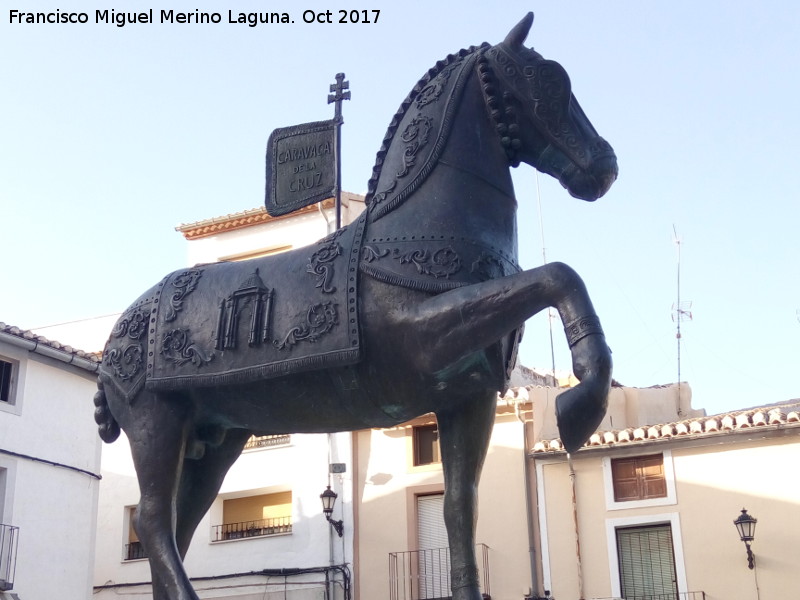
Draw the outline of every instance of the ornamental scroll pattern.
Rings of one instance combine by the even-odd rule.
[[[419,151],[428,144],[430,132],[433,128],[433,119],[422,115],[416,115],[406,128],[400,138],[406,145],[403,154],[403,167],[396,175],[397,178],[405,177],[416,163]]]
[[[415,100],[416,108],[420,109],[428,104],[437,101],[445,89],[450,76],[455,66],[451,65],[440,73],[424,88],[420,91]]]
[[[108,361],[114,370],[115,375],[123,381],[131,380],[141,369],[143,365],[143,350],[141,344],[130,344],[123,350],[116,348],[111,349],[108,353]]]
[[[193,269],[182,272],[173,279],[171,283],[175,290],[171,295],[165,309],[164,322],[173,322],[177,317],[178,312],[182,310],[184,300],[196,287],[199,280],[202,275],[202,270]]]
[[[320,289],[323,293],[330,294],[336,292],[336,287],[330,284],[334,274],[334,262],[343,252],[343,248],[336,240],[341,234],[345,230],[341,229],[326,237],[320,241],[321,247],[313,253],[309,260],[306,270],[309,273],[316,276],[317,282],[315,287]]]
[[[480,241],[468,238],[458,238],[441,235],[431,235],[427,231],[425,235],[408,235],[390,240],[375,238],[361,248],[360,271],[382,282],[419,291],[438,293],[464,286],[509,275],[520,271],[513,254],[487,246]]]
[[[419,274],[431,276],[437,278],[448,278],[459,271],[463,265],[460,256],[450,247],[448,246],[433,252],[426,249],[419,249],[413,250],[403,253],[399,249],[395,249],[393,253],[393,258],[397,259],[401,264],[413,264]]]
[[[471,272],[481,281],[486,281],[502,277],[506,275],[506,269],[502,261],[495,256],[486,252],[482,252],[478,258],[472,263]]]
[[[175,365],[180,366],[190,362],[196,367],[200,367],[209,362],[215,357],[214,353],[206,354],[201,348],[191,341],[189,335],[189,330],[184,328],[177,328],[163,334],[161,342],[161,346],[160,354]]]
[[[338,324],[338,318],[337,305],[330,301],[316,304],[309,307],[306,313],[305,322],[291,329],[281,342],[275,341],[274,344],[279,350],[283,350],[296,344],[301,341],[316,342],[322,336],[331,331],[332,328]]]
[[[407,176],[415,165],[420,151],[428,145],[430,133],[434,126],[434,120],[418,113],[411,121],[403,131],[399,138],[405,145],[402,154],[402,167],[395,175],[392,181],[382,193],[375,194],[373,208],[386,199],[397,187],[399,180]]]
[[[389,256],[396,260],[402,265],[413,265],[418,274],[430,276],[436,278],[448,278],[462,269],[462,261],[459,255],[452,247],[448,246],[435,251],[424,248],[420,248],[404,251],[399,248],[394,248],[391,252],[387,249],[380,250],[373,246],[365,245],[362,252],[362,257],[365,262],[370,263]]]
[[[419,91],[409,106],[415,109],[404,114],[396,128],[397,138],[386,150],[386,155],[379,155],[379,165],[375,177],[375,193],[369,197],[368,208],[375,221],[398,206],[425,180],[438,160],[448,135],[457,103],[455,99],[460,96],[474,57],[461,60],[461,56],[452,55],[448,60],[454,60],[451,64],[437,64],[437,68],[442,70],[424,87]],[[378,173],[389,165],[396,171],[382,182]],[[400,187],[401,179],[406,182]]]
[[[135,377],[142,369],[144,362],[144,351],[141,341],[146,331],[147,323],[147,313],[141,308],[137,308],[123,316],[116,324],[111,334],[113,338],[123,339],[127,337],[131,342],[124,347],[111,347],[105,354],[105,361],[111,365],[116,377],[123,381],[127,381]]]

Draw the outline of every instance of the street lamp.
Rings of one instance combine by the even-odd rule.
[[[335,520],[331,518],[336,500],[338,496],[335,492],[332,491],[328,484],[327,488],[320,496],[323,508],[323,512],[327,520],[334,528],[341,538],[343,535],[343,520]]]
[[[740,537],[741,541],[745,543],[747,551],[748,566],[750,569],[754,569],[755,561],[750,545],[754,538],[755,527],[757,522],[757,519],[748,514],[745,508],[743,508],[740,515],[734,522]]]

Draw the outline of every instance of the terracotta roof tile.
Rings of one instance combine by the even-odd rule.
[[[318,211],[317,205],[310,205],[284,215],[276,216],[269,215],[264,206],[189,223],[184,223],[176,226],[175,230],[183,234],[186,239],[196,239],[214,235],[221,232],[230,231],[268,222],[272,222]],[[343,202],[352,201],[363,202],[364,196],[343,191],[342,196]],[[323,208],[332,208],[335,204],[333,197],[321,202]]]
[[[72,347],[36,334],[29,330],[24,330],[15,326],[0,322],[0,332],[4,333],[26,340],[35,342],[40,345],[46,346],[65,353],[70,354],[94,363],[101,363],[101,353],[97,352],[88,352],[78,349]]]
[[[700,417],[672,423],[657,424],[619,430],[599,431],[593,434],[585,444],[584,448],[608,448],[620,444],[633,444],[678,438],[687,439],[719,435],[735,431],[750,429],[775,429],[787,426],[796,427],[800,422],[800,400],[793,400],[783,404],[763,406],[706,417]],[[530,452],[538,454],[563,451],[563,447],[559,439],[537,441]]]

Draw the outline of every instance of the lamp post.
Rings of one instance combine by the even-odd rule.
[[[343,520],[335,520],[331,518],[336,499],[337,499],[338,495],[330,489],[330,484],[327,488],[320,496],[323,508],[323,512],[327,520],[336,531],[339,537],[343,537]]]
[[[754,555],[749,544],[753,541],[757,519],[748,514],[745,508],[743,508],[740,515],[734,522],[742,542],[744,542],[747,550],[748,565],[749,569],[754,569],[755,563]]]

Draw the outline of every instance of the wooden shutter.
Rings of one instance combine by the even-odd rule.
[[[611,462],[615,501],[619,502],[626,501],[665,497],[667,493],[662,454],[619,459],[613,459]]]

